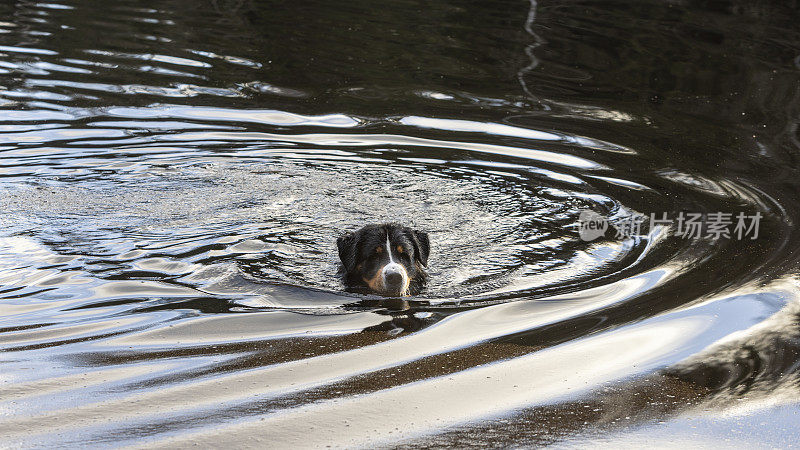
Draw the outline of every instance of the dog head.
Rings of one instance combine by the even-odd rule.
[[[372,224],[338,238],[337,245],[346,282],[351,285],[362,285],[379,294],[390,296],[403,296],[412,294],[419,290],[426,276],[424,269],[427,265],[429,250],[429,241],[427,233],[391,223],[377,225]]]

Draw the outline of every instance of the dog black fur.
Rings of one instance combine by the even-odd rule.
[[[426,268],[430,249],[428,234],[395,223],[369,224],[354,232],[347,233],[336,240],[341,264],[340,275],[348,289],[357,291],[366,290],[386,296],[399,296],[416,295],[423,289],[427,279]]]

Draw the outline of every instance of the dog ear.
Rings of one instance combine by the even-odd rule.
[[[337,244],[339,256],[344,268],[347,273],[351,273],[355,270],[358,239],[357,234],[351,232],[342,236],[337,239]]]
[[[417,258],[421,264],[425,267],[427,267],[427,262],[429,254],[430,247],[429,246],[429,238],[427,233],[421,231],[415,230],[411,230],[412,242],[414,246]]]

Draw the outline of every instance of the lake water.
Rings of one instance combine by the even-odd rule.
[[[800,177],[800,5],[797,1],[489,2],[258,2],[253,0],[17,2],[0,3],[0,447],[399,447],[478,446],[786,448],[799,441],[800,409]],[[335,238],[370,222],[396,221],[430,233],[429,284],[420,295],[399,300],[346,292],[338,277]],[[607,232],[592,236],[587,219]]]

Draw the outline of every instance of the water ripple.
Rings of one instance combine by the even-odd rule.
[[[796,413],[798,338],[797,149],[798,85],[796,11],[781,5],[541,4],[537,2],[420,6],[403,0],[379,9],[362,2],[283,6],[226,0],[179,5],[73,0],[61,3],[0,3],[0,416],[0,447],[250,445],[296,446],[509,447],[634,441],[646,429],[659,445],[687,432],[692,417],[728,427],[716,443],[755,423],[754,407],[775,424],[775,405]],[[339,280],[335,238],[367,222],[398,221],[430,233],[429,283],[419,295],[398,299],[348,292]],[[718,212],[761,216],[758,239],[682,237],[675,221],[644,226],[636,233],[623,233],[629,220]],[[607,234],[588,242],[578,233],[581,214],[589,210],[608,220]],[[786,446],[794,431],[736,444]]]

